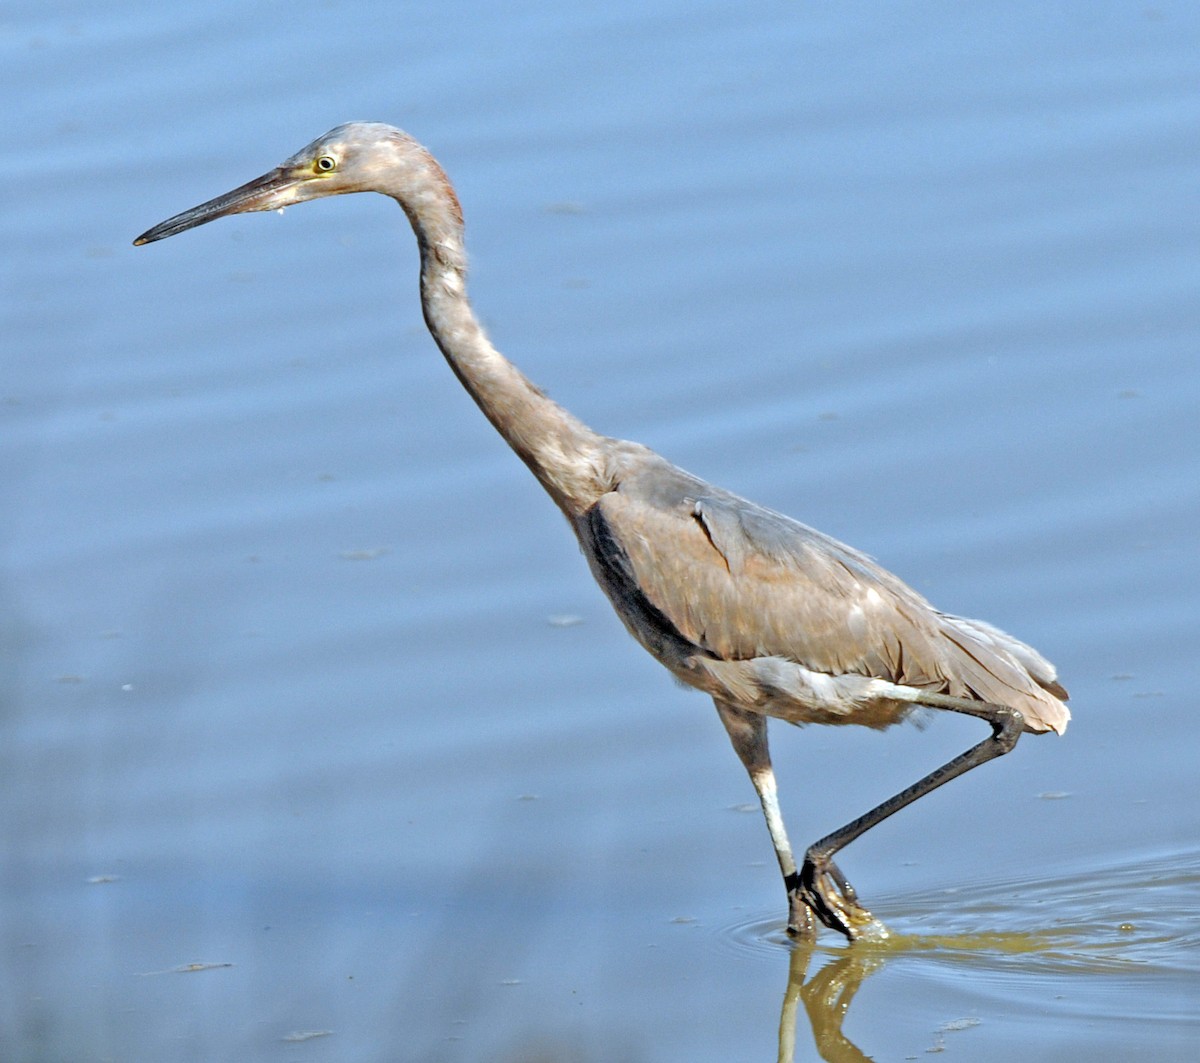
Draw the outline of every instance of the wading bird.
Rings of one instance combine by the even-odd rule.
[[[564,513],[600,586],[633,637],[681,681],[710,695],[758,794],[788,894],[790,933],[811,938],[820,922],[851,939],[886,934],[834,862],[835,854],[870,828],[936,787],[1013,748],[1022,732],[1064,731],[1070,715],[1054,667],[1035,650],[987,623],[944,614],[868,557],[820,532],[702,481],[642,445],[599,435],[542,393],[490,344],[467,299],[463,216],[458,199],[443,170],[429,152],[406,133],[385,124],[351,123],[335,128],[262,177],[156,225],[134,241],[145,245],[230,214],[274,210],[323,196],[374,191],[394,198],[406,213],[420,248],[420,300],[428,329],[462,385]],[[917,706],[968,714],[989,723],[992,734],[906,789],[812,845],[798,868],[785,829],[768,749],[767,720],[885,727],[903,720]]]

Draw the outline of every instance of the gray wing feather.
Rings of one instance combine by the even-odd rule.
[[[609,534],[620,543],[630,573],[645,597],[691,644],[724,661],[779,657],[828,675],[856,674],[929,690],[1011,705],[1025,713],[1030,728],[1062,730],[1069,716],[1052,666],[1033,649],[986,623],[941,614],[916,592],[860,552],[798,522],[706,484],[664,462],[622,482],[598,502]]]

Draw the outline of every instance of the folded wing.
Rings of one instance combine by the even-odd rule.
[[[1031,731],[1064,730],[1069,714],[1052,665],[1032,648],[988,624],[940,613],[916,592],[861,553],[802,524],[702,482],[665,462],[624,480],[597,502],[592,518],[649,606],[691,645],[724,662],[780,657],[821,675],[873,677],[897,684],[1008,705],[1021,710]]]

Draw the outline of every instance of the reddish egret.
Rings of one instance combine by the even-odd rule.
[[[382,123],[351,123],[335,128],[262,177],[157,225],[134,242],[148,244],[226,215],[279,209],[311,199],[353,192],[377,192],[394,198],[405,211],[420,247],[420,300],[429,332],[467,392],[564,513],[599,584],[632,636],[680,680],[710,695],[758,794],[787,890],[790,933],[810,938],[818,921],[852,939],[886,934],[833,861],[835,854],[870,828],[935,788],[1014,747],[1021,733],[1064,732],[1070,715],[1054,667],[1034,649],[987,623],[944,614],[868,557],[820,532],[695,478],[642,445],[599,435],[543,394],[490,344],[467,299],[463,216],[455,191],[433,156],[406,133]],[[811,845],[798,868],[784,827],[768,747],[767,720],[886,727],[903,719],[917,706],[975,716],[990,725],[991,735],[880,805]]]

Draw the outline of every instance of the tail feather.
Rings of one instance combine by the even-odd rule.
[[[1022,712],[1028,730],[1038,732],[1051,730],[1063,734],[1072,715],[1064,703],[1070,695],[1058,681],[1056,669],[1048,660],[1030,646],[988,623],[972,619],[943,615],[947,634],[963,654],[956,662],[956,676],[974,696],[1013,707]]]

